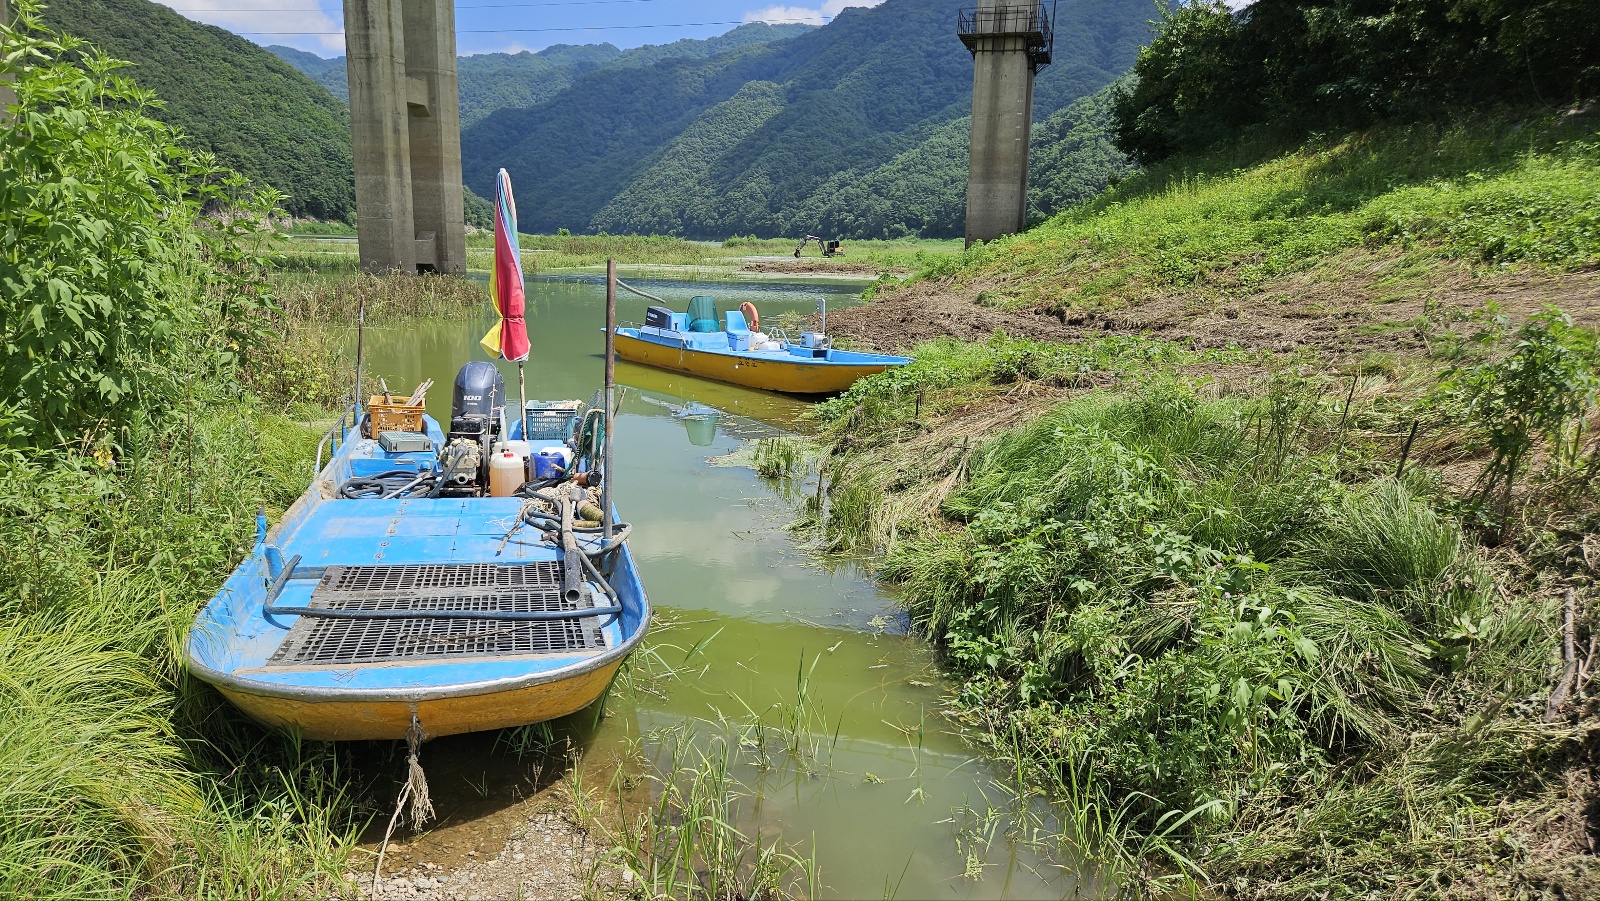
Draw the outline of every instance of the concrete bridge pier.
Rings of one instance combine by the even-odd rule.
[[[346,0],[345,11],[348,71],[361,268],[374,273],[465,272],[464,221],[453,0]]]
[[[975,58],[966,225],[966,245],[1021,231],[1026,226],[1029,155],[1035,75],[1050,63],[1053,40],[1053,8],[1040,3],[1019,4],[996,0],[982,0],[977,7],[961,10],[958,19],[958,33]]]

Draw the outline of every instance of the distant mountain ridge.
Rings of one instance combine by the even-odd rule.
[[[165,106],[154,115],[187,133],[190,146],[213,152],[221,162],[260,184],[269,185],[289,195],[284,205],[292,215],[332,220],[352,219],[355,207],[348,108],[317,84],[273,54],[228,31],[192,21],[164,6],[143,0],[51,0],[42,12],[45,23],[90,42],[112,56],[134,64],[124,73],[157,94]]]
[[[972,61],[953,31],[959,0],[888,0],[876,8],[847,8],[826,27],[745,25],[717,38],[621,51],[610,45],[559,45],[540,52],[462,58],[464,174],[469,188],[490,197],[496,170],[506,166],[517,182],[521,225],[528,231],[667,233],[699,238],[815,234],[845,237],[952,236],[962,233]],[[280,47],[272,53],[221,29],[200,25],[148,0],[53,0],[48,20],[135,64],[130,75],[163,97],[165,117],[230,166],[289,195],[285,207],[295,215],[337,220],[353,219],[354,197],[347,108],[321,83],[344,88],[344,63]],[[1129,171],[1131,164],[1106,141],[1104,89],[1129,68],[1149,30],[1147,0],[1078,0],[1061,6],[1054,63],[1037,81],[1032,213],[1043,216],[1086,198]]]
[[[520,220],[528,231],[572,230],[677,234],[696,238],[813,233],[857,237],[958,236],[964,226],[966,134],[959,121],[970,114],[972,60],[955,33],[956,12],[966,0],[889,0],[874,8],[846,8],[827,26],[781,41],[747,45],[711,57],[665,59],[639,71],[609,66],[583,75],[542,103],[479,120],[462,131],[466,182],[482,194],[503,165],[518,184]],[[1104,121],[1083,111],[1048,128],[1052,115],[1100,91],[1129,69],[1151,28],[1149,0],[1080,0],[1060,6],[1054,65],[1040,75],[1034,104],[1041,136]],[[1127,161],[1104,141],[1080,140],[1073,153],[1046,155],[1053,165],[1088,166],[1095,177],[1064,191],[1060,175],[1036,169],[1034,183],[1052,188],[1034,193],[1042,213],[1127,169]]]
[[[474,54],[458,58],[458,74],[462,124],[464,128],[503,108],[521,108],[536,105],[571,86],[578,77],[603,68],[642,68],[668,59],[703,59],[743,47],[784,39],[814,30],[814,26],[799,24],[777,25],[750,23],[709,39],[689,39],[622,50],[609,43],[581,45],[558,44],[536,52]],[[274,45],[265,47],[348,103],[348,84],[344,57],[325,58],[289,47]]]

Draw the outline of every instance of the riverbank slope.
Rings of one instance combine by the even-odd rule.
[[[1156,889],[1189,879],[1235,897],[1588,897],[1600,891],[1594,848],[1598,717],[1586,687],[1596,629],[1589,599],[1594,570],[1597,354],[1600,163],[1590,111],[1455,125],[1386,127],[1251,162],[1249,146],[1169,161],[1078,210],[878,289],[874,303],[830,316],[829,329],[859,346],[914,351],[915,365],[866,380],[824,406],[826,499],[811,510],[813,535],[827,552],[871,555],[966,684],[955,704],[998,753],[1015,756],[1042,790],[1074,811],[1083,834],[1128,884]]]

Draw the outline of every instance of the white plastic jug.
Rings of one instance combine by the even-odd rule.
[[[490,493],[492,497],[511,497],[524,481],[525,469],[524,459],[511,450],[502,449],[491,458],[490,469]]]

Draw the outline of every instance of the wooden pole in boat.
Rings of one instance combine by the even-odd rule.
[[[361,394],[362,390],[364,351],[364,296],[358,300],[358,337],[356,353],[356,365],[354,395],[352,406],[353,411],[361,409],[363,401]],[[357,421],[354,425],[359,426],[359,415],[357,415]]]
[[[615,404],[615,342],[616,320],[616,261],[608,258],[606,272],[606,313],[604,385],[605,402],[602,471],[602,490],[603,536],[608,542],[613,535],[614,519],[611,498],[612,474],[612,452]]]
[[[527,426],[525,376],[525,361],[518,360],[519,394],[520,403],[519,410],[519,429],[522,433],[523,440],[527,440]],[[508,442],[510,438],[509,432],[505,437]]]

